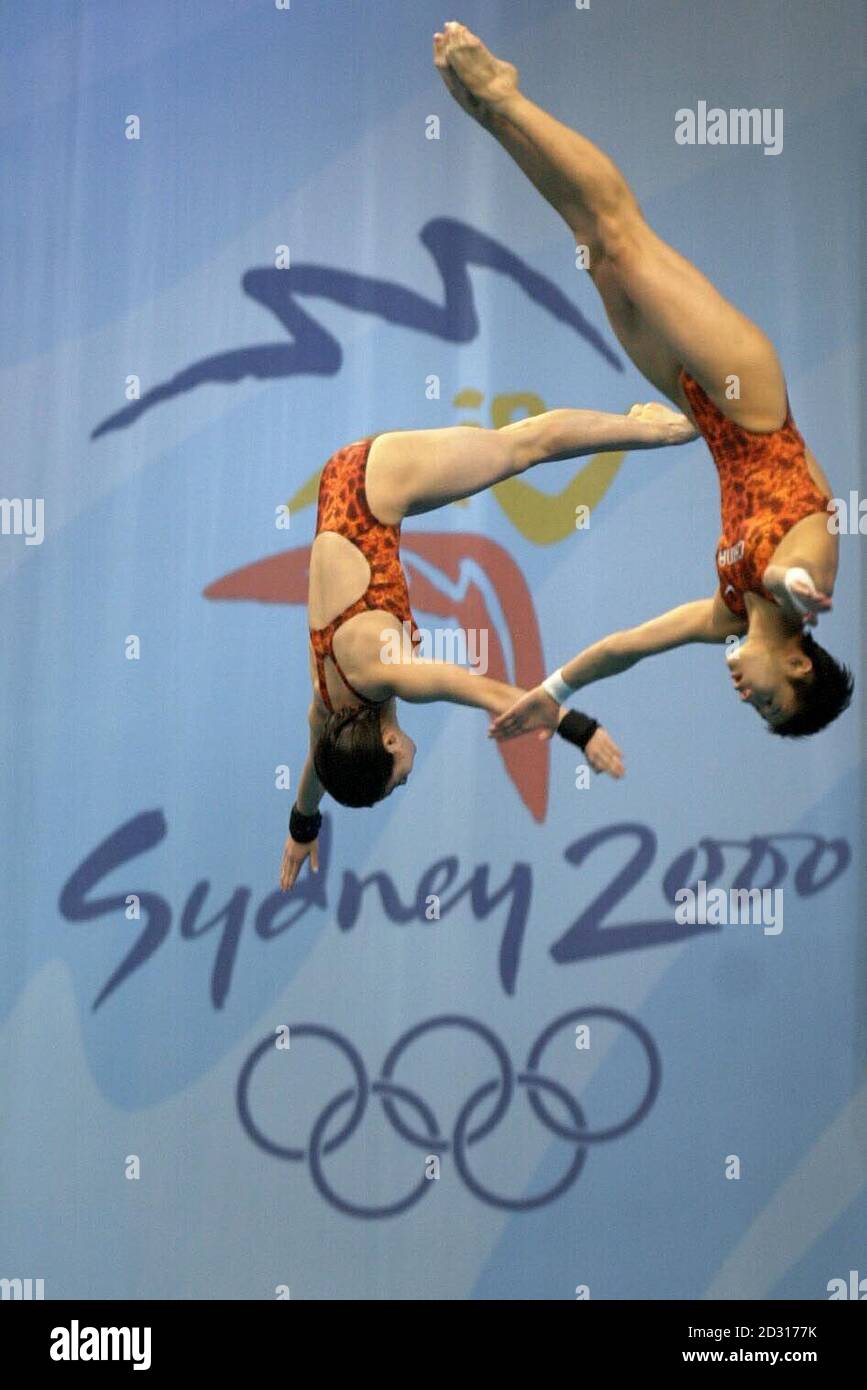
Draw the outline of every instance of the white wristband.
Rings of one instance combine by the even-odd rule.
[[[809,611],[809,606],[797,595],[792,590],[792,585],[796,582],[805,583],[815,595],[816,591],[812,578],[804,568],[795,566],[787,569],[784,576],[784,585],[788,594],[790,602],[799,614],[805,614]]]
[[[564,703],[576,691],[563,679],[562,668],[549,675],[542,683],[542,687],[558,705]]]

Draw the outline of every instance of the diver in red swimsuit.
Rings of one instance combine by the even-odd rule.
[[[753,706],[775,734],[797,737],[820,731],[848,706],[853,688],[852,674],[806,632],[829,607],[838,563],[837,539],[828,514],[831,486],[793,423],[779,358],[766,336],[726,300],[698,270],[652,232],[621,172],[601,150],[532,103],[519,91],[517,69],[498,59],[463,25],[452,23],[434,37],[434,62],[456,102],[496,138],[565,221],[579,244],[616,336],[641,372],[694,420],[710,448],[719,473],[723,530],[716,554],[719,588],[713,597],[689,602],[637,627],[611,635],[580,653],[494,721],[490,732],[502,739],[546,724],[551,712],[581,686],[627,669],[646,656],[688,643],[727,643],[730,675],[739,699]]]
[[[308,855],[316,868],[316,840],[321,819],[318,806],[326,790],[343,805],[372,806],[408,780],[416,747],[398,723],[396,699],[416,703],[443,700],[502,713],[522,691],[448,662],[423,660],[403,636],[418,637],[399,554],[400,524],[406,516],[426,512],[477,493],[540,462],[608,451],[654,448],[695,439],[695,429],[683,414],[654,403],[617,415],[588,410],[553,410],[494,431],[471,427],[385,433],[350,444],[328,460],[321,474],[316,532],[310,555],[308,609],[313,697],[309,711],[310,747],[292,812],[281,872],[281,886],[290,888]],[[624,774],[620,751],[603,728],[579,712],[551,709],[545,727],[582,747],[593,769],[619,777]]]
[[[348,446],[330,458],[321,473],[315,535],[328,532],[341,535],[355,545],[368,562],[371,577],[363,594],[323,627],[310,630],[310,640],[316,664],[316,687],[324,705],[332,713],[334,708],[328,691],[325,662],[330,659],[346,690],[363,706],[375,707],[382,702],[371,700],[354,688],[339,663],[334,650],[334,635],[352,617],[373,610],[385,610],[410,630],[413,643],[418,640],[418,631],[410,606],[406,580],[399,558],[399,526],[382,524],[371,512],[366,498],[365,475],[368,457],[373,439],[369,438]]]

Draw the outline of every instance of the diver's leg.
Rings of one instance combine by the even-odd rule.
[[[717,291],[701,272],[654,233],[644,219],[634,195],[614,162],[591,142],[532,103],[518,90],[516,69],[492,56],[477,37],[460,25],[448,25],[446,34],[435,42],[435,59],[442,72],[445,61],[477,107],[474,111],[446,79],[457,99],[489,129],[566,221],[578,243],[588,247],[589,271],[601,294],[614,331],[639,370],[678,403],[684,401],[676,380],[682,365],[694,376],[724,413],[750,429],[775,429],[786,416],[785,381],[773,346],[764,334]]]
[[[541,462],[580,457],[586,454],[662,447],[686,442],[695,435],[686,417],[658,404],[635,406],[624,415],[581,409],[554,409],[495,430],[466,426],[380,434],[371,445],[364,488],[372,511],[382,522],[397,524],[404,516],[430,511],[485,490]]]
[[[377,518],[389,524],[397,524],[407,515],[433,510],[486,489],[520,471],[516,454],[504,432],[471,426],[455,426],[437,429],[390,432],[378,435],[371,446],[365,480],[365,488],[369,505]]]

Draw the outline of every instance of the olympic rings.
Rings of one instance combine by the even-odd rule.
[[[455,1168],[467,1189],[487,1205],[515,1212],[535,1209],[561,1197],[581,1174],[590,1144],[601,1144],[622,1136],[643,1120],[654,1103],[660,1087],[661,1065],[658,1050],[646,1027],[622,1011],[594,1005],[562,1014],[544,1029],[530,1049],[525,1069],[517,1074],[502,1042],[489,1027],[467,1016],[451,1014],[430,1018],[412,1027],[392,1045],[383,1063],[380,1079],[370,1083],[363,1060],[354,1045],[332,1028],[313,1024],[292,1025],[290,1038],[316,1037],[332,1043],[348,1061],[355,1083],[325,1103],[314,1124],[307,1147],[291,1147],[270,1139],[252,1117],[249,1094],[250,1083],[260,1060],[276,1045],[270,1034],[250,1053],[238,1077],[237,1104],[242,1125],[254,1143],[273,1156],[296,1162],[307,1161],[316,1190],[337,1210],[359,1219],[380,1219],[401,1214],[419,1202],[435,1185],[425,1173],[410,1191],[386,1205],[364,1207],[339,1195],[325,1172],[325,1158],[349,1141],[363,1120],[371,1094],[376,1095],[394,1132],[430,1156],[452,1152]],[[543,1055],[557,1033],[568,1026],[595,1017],[623,1026],[642,1045],[648,1064],[647,1084],[640,1102],[626,1118],[603,1129],[588,1130],[580,1104],[562,1084],[538,1071]],[[575,1152],[562,1176],[547,1191],[523,1197],[504,1196],[484,1186],[469,1165],[468,1150],[496,1128],[511,1104],[516,1088],[525,1088],[532,1113],[552,1134],[575,1145]],[[450,1137],[443,1134],[432,1107],[420,1095],[393,1079],[399,1062],[414,1042],[433,1031],[459,1028],[482,1040],[493,1054],[498,1075],[476,1088],[462,1104]],[[556,1097],[571,1119],[570,1126],[551,1115],[541,1093]],[[470,1128],[477,1111],[491,1096],[496,1096],[487,1116]],[[423,1132],[411,1127],[398,1108],[398,1103],[412,1111]],[[337,1115],[348,1108],[348,1115],[329,1138],[329,1129]]]

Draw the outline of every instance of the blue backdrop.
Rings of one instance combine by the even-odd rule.
[[[410,785],[370,813],[328,808],[321,873],[287,900],[274,893],[285,822],[306,745],[307,672],[302,579],[319,467],[337,446],[379,429],[504,421],[555,404],[620,410],[653,396],[616,344],[564,228],[500,150],[450,102],[430,62],[430,36],[448,15],[429,1],[186,0],[3,5],[2,440],[0,572],[5,650],[0,697],[3,868],[0,997],[0,1277],[44,1278],[47,1298],[532,1298],[827,1298],[829,1280],[867,1273],[861,705],[804,745],[773,739],[732,697],[720,649],[684,649],[595,689],[586,701],[625,749],[628,778],[580,787],[566,746],[499,755],[478,713],[440,705],[405,711],[420,752]],[[651,221],[771,334],[784,358],[795,417],[841,497],[863,487],[862,452],[864,141],[863,15],[858,1],[731,0],[724,6],[626,0],[468,0],[460,17],[520,65],[527,92],[612,151]],[[603,633],[713,590],[719,494],[702,442],[680,450],[550,466],[509,487],[406,525],[406,553],[419,620],[444,625],[481,613],[499,640],[507,673],[533,679]],[[673,892],[695,881],[783,889],[784,927],[675,925]],[[784,149],[677,143],[675,112],[698,104],[783,110]],[[862,537],[847,535],[826,644],[860,669]],[[43,543],[16,533],[14,500],[45,503]],[[579,502],[592,506],[588,528],[573,526]]]

